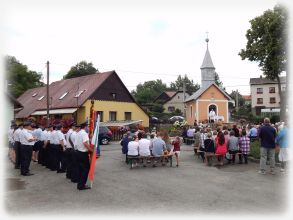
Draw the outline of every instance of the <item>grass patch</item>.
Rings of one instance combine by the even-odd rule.
[[[259,140],[254,140],[254,141],[250,143],[250,154],[253,158],[257,159],[260,159],[260,144]],[[278,152],[276,152],[275,155],[275,161],[278,162],[279,162]]]
[[[250,154],[253,158],[258,159],[260,159],[260,144],[259,140],[254,140],[254,141],[250,143]]]

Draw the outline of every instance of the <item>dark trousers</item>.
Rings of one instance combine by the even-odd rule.
[[[80,178],[80,173],[78,163],[78,154],[76,150],[73,150],[72,155],[72,161],[71,176],[71,181],[75,183],[78,183]]]
[[[48,144],[46,147],[46,167],[50,169],[51,169],[52,165],[51,159],[52,157],[53,146],[52,144]]]
[[[88,152],[83,152],[77,151],[77,158],[79,174],[79,183],[78,181],[77,187],[78,189],[82,189],[84,188],[87,181],[89,171],[90,167]]]
[[[45,163],[43,162],[44,160],[44,150],[43,145],[44,147],[44,141],[39,141],[38,144],[37,148],[39,149],[38,157],[37,160],[38,158],[38,163],[41,164]]]
[[[21,145],[20,147],[21,155],[20,168],[21,174],[25,174],[29,172],[29,168],[32,156],[32,148],[34,148],[30,145]]]
[[[56,171],[58,167],[57,165],[58,163],[57,154],[58,156],[58,145],[52,144],[50,144],[49,153],[49,166],[48,168],[52,171]]]
[[[234,151],[230,150],[229,149],[229,154],[232,156],[231,161],[233,163],[235,163],[235,157],[236,153],[240,152],[237,150]],[[239,161],[242,162],[242,159],[240,154],[239,157]]]
[[[72,176],[73,171],[74,157],[74,150],[71,148],[67,148],[64,153],[64,165],[66,168],[66,177],[69,179],[71,179],[73,175]]]
[[[64,160],[65,160],[64,155],[64,153],[62,145],[56,145],[57,147],[57,153],[56,151],[57,155],[56,153],[57,161],[56,160],[57,164],[57,171],[64,171],[66,170],[66,166],[65,166],[66,164]]]
[[[243,154],[243,157],[246,165],[248,162],[248,155],[247,154]],[[241,156],[241,155],[240,154],[240,156]],[[241,161],[242,161],[242,160],[241,159]]]
[[[21,146],[20,142],[17,141],[14,143],[15,157],[16,155],[15,160],[15,168],[20,168],[20,164],[21,158],[20,160],[21,155],[20,146]]]

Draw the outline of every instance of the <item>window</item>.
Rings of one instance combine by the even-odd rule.
[[[175,107],[173,106],[169,106],[168,109],[169,112],[174,112],[175,111]]]
[[[78,91],[78,93],[73,97],[77,98],[84,92],[87,90],[80,90],[82,91]]]
[[[35,93],[31,96],[34,97],[38,94],[36,93]]]
[[[132,120],[131,117],[131,112],[125,112],[125,120]]]
[[[282,86],[281,89],[281,91],[285,91],[286,90],[286,86]]]
[[[270,97],[270,104],[272,104],[276,103],[276,98],[274,97]]]
[[[269,87],[269,93],[275,93],[275,87]]]
[[[40,102],[44,97],[44,95],[39,98],[38,99]]]
[[[109,113],[109,121],[116,121],[116,118],[117,112],[111,111]]]
[[[103,122],[103,111],[97,111],[97,114],[101,115],[100,116],[100,122]]]
[[[60,100],[64,98],[68,93],[69,92],[65,92],[59,99]]]
[[[257,98],[257,104],[263,104],[263,98]]]
[[[111,93],[112,98],[115,99],[116,99],[117,94],[115,93]]]
[[[263,94],[263,88],[257,88],[257,94]]]

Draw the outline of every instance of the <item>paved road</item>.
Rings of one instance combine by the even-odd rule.
[[[11,164],[7,161],[6,174],[1,178],[6,184],[4,196],[7,214],[17,215],[30,214],[70,214],[74,215],[93,214],[129,214],[133,213],[140,214],[168,214],[172,213],[193,214],[236,214],[277,214],[287,211],[287,184],[288,176],[278,172],[274,175],[261,175],[257,173],[258,164],[252,162],[247,165],[226,165],[221,168],[205,166],[198,158],[193,155],[193,151],[190,146],[182,146],[180,167],[138,167],[132,170],[126,165],[117,142],[107,146],[102,146],[102,157],[96,162],[95,182],[92,190],[78,191],[75,184],[66,179],[64,174],[57,174],[35,163],[31,165],[31,170],[35,175],[28,177],[20,176],[18,170],[13,169]]]

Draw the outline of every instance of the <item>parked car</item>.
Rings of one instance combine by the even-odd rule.
[[[99,143],[103,145],[105,145],[109,144],[109,143],[112,139],[112,133],[109,129],[108,127],[104,126],[100,126],[99,129]]]
[[[150,119],[150,123],[151,123],[155,124],[160,122],[158,118],[156,117],[151,117]]]
[[[173,123],[176,121],[177,121],[181,122],[185,120],[185,118],[181,116],[171,116],[173,117],[169,118],[169,120],[172,124]]]

